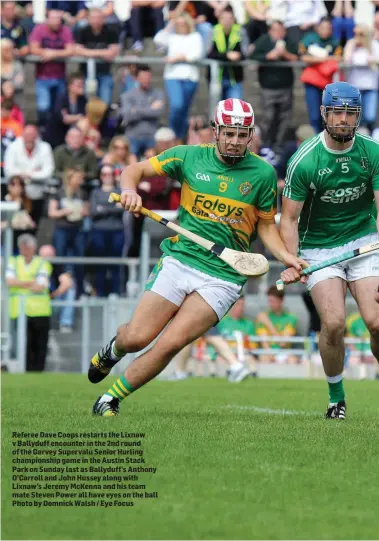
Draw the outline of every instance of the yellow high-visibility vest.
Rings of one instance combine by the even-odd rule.
[[[222,25],[218,24],[214,26],[213,36],[213,40],[219,53],[224,54],[227,52],[226,38],[224,30]],[[241,26],[238,24],[233,24],[229,36],[229,50],[233,50],[236,45],[241,42]],[[233,70],[228,68],[230,81],[233,85],[235,82],[234,76],[233,74]],[[219,73],[219,78],[221,82],[222,76],[223,68],[220,68]]]
[[[36,293],[24,288],[18,287],[9,287],[9,316],[12,320],[18,317],[20,309],[20,298],[22,295],[25,299],[25,310],[26,316],[35,317],[50,316],[52,312],[48,286],[42,292]],[[24,281],[34,281],[40,272],[43,265],[46,265],[48,276],[50,276],[52,269],[50,264],[38,256],[33,258],[29,265],[26,265],[23,256],[19,256],[10,258],[9,263],[11,267],[15,269],[17,279]]]

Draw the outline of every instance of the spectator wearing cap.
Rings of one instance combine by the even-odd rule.
[[[29,52],[29,47],[27,42],[27,38],[25,30],[21,25],[17,18],[16,11],[16,3],[13,1],[6,1],[1,3],[1,39],[6,38],[10,39],[14,44],[15,49],[14,49],[16,57],[25,57]]]
[[[153,88],[151,84],[151,71],[149,66],[145,65],[139,65],[137,79],[139,87],[129,91],[121,95],[120,115],[126,136],[130,143],[131,153],[135,155],[138,159],[149,149],[154,148],[155,144],[154,135],[158,127],[159,120],[163,112],[164,104],[164,95],[161,89]]]
[[[261,36],[255,43],[255,48],[252,58],[266,64],[258,67],[258,76],[261,92],[262,127],[263,145],[271,148],[279,155],[283,149],[292,115],[294,74],[292,68],[279,68],[268,64],[272,62],[289,62],[298,60],[296,52],[297,48],[286,36],[286,31],[282,22],[275,21],[270,24],[268,33]]]
[[[6,178],[10,178],[16,175],[21,177],[25,181],[26,189],[26,194],[32,201],[32,208],[31,215],[37,226],[42,216],[44,208],[45,193],[49,180],[52,178],[54,170],[54,161],[51,146],[46,142],[41,140],[38,127],[32,124],[27,124],[24,129],[22,137],[18,138],[8,147],[4,157],[4,170]]]
[[[112,27],[105,23],[105,18],[103,10],[94,8],[89,10],[88,22],[88,26],[80,29],[77,38],[77,43],[75,49],[75,54],[89,58],[101,59],[103,61],[96,64],[96,76],[98,88],[98,97],[108,105],[111,103],[113,90],[113,78],[111,74],[111,63],[120,51],[119,40],[117,31]],[[85,64],[84,69],[87,77],[87,64]]]
[[[31,53],[40,57],[42,61],[36,65],[36,102],[38,118],[40,126],[46,126],[49,114],[54,110],[57,97],[65,91],[65,63],[57,61],[72,56],[74,50],[73,45],[74,41],[72,33],[70,29],[62,24],[62,17],[60,12],[56,10],[50,10],[48,13],[46,23],[35,26],[29,38]]]
[[[155,176],[144,180],[139,183],[138,188],[145,207],[152,210],[154,209],[167,210],[170,208],[170,193],[173,186],[177,182],[168,177],[160,176]],[[155,146],[152,154],[153,156],[165,151],[173,147],[177,144],[177,140],[175,132],[170,127],[160,127],[155,134]]]
[[[169,104],[169,127],[173,129],[178,139],[183,142],[188,130],[188,115],[199,82],[199,67],[184,63],[199,61],[203,55],[203,46],[201,35],[195,31],[195,25],[190,16],[185,13],[174,20],[169,21],[168,25],[155,36],[154,40],[157,45],[167,49],[166,65],[164,73],[165,86]]]

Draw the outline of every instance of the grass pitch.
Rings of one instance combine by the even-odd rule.
[[[112,377],[96,386],[89,384],[84,376],[63,374],[8,375],[2,377],[2,539],[9,539],[289,539],[378,539],[379,530],[378,494],[379,488],[379,381],[345,382],[348,401],[348,419],[344,422],[324,421],[323,415],[327,402],[327,385],[321,381],[267,380],[249,380],[239,385],[216,379],[194,379],[181,382],[153,382],[125,400],[118,418],[93,418],[90,413],[94,399],[109,387]],[[133,507],[43,507],[39,509],[12,507],[12,431],[37,432],[104,432],[109,430],[147,433],[143,446],[146,466],[157,467],[156,474],[143,474],[149,491],[158,491],[158,499],[142,499]]]

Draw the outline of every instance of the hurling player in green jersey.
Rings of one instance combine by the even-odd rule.
[[[283,197],[280,234],[288,250],[294,254],[299,253],[310,264],[318,263],[339,254],[378,241],[378,223],[375,210],[379,207],[379,143],[368,136],[356,132],[361,116],[361,95],[357,88],[345,82],[339,82],[325,86],[321,109],[324,128],[323,132],[304,142],[289,161]],[[341,263],[313,273],[306,282],[321,320],[320,351],[329,387],[329,402],[326,418],[345,419],[346,404],[342,378],[345,352],[344,333],[346,316],[345,305],[346,292],[349,288],[358,305],[362,317],[370,333],[371,349],[376,359],[379,360],[379,306],[375,299],[379,281],[379,251]],[[290,268],[282,273],[283,282],[288,283],[296,280]]]
[[[235,250],[248,251],[252,240],[257,232],[265,245],[277,259],[293,269],[293,274],[299,279],[302,262],[296,255],[290,254],[283,244],[275,224],[276,200],[276,177],[274,168],[248,150],[254,135],[254,115],[251,105],[239,99],[228,99],[220,102],[216,108],[214,122],[215,145],[183,146],[175,147],[147,160],[127,167],[121,175],[121,204],[126,210],[138,214],[143,202],[135,190],[143,178],[164,175],[178,180],[182,186],[179,219],[182,226],[206,238]],[[163,255],[149,277],[146,289],[129,323],[121,326],[112,340],[92,358],[88,374],[91,383],[97,383],[107,376],[114,365],[128,353],[141,351],[159,337],[150,350],[137,357],[127,368],[122,376],[95,403],[92,413],[105,416],[118,415],[120,401],[158,375],[181,349],[201,336],[218,323],[239,297],[246,279],[208,251],[179,236],[162,241]]]

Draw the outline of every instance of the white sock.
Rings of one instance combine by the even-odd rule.
[[[330,376],[326,376],[327,381],[330,383],[337,383],[343,379],[343,375],[341,373],[340,375],[329,377]]]
[[[121,360],[124,356],[124,354],[120,355],[122,356],[116,354],[115,347],[115,340],[112,345],[111,352],[111,356],[112,360],[117,361]]]
[[[235,363],[230,366],[230,370],[232,371],[236,371],[240,370],[243,366],[243,363],[239,362],[237,362]]]
[[[100,400],[100,402],[110,402],[113,398],[113,397],[106,394],[102,395],[102,396]]]

